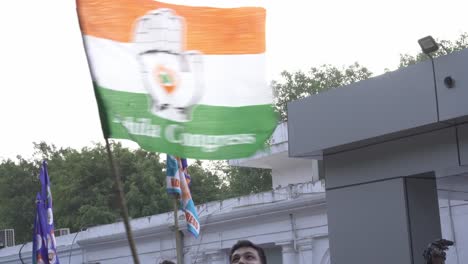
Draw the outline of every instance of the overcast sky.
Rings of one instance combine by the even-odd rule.
[[[97,110],[76,16],[75,0],[49,0],[45,1],[29,0],[2,0],[0,4],[0,28],[2,33],[0,55],[0,158],[13,158],[18,154],[29,158],[33,151],[33,142],[45,141],[59,146],[79,148],[90,145],[94,142],[103,142]],[[369,1],[365,0],[329,0],[319,1],[297,0],[281,1],[271,0],[264,3],[267,9],[267,40],[268,80],[276,79],[282,70],[294,71],[324,64],[343,66],[358,62],[376,74],[382,73],[385,68],[396,69],[401,53],[417,54],[419,47],[416,40],[427,35],[442,39],[455,40],[462,32],[468,32],[467,0],[424,1],[416,0]]]

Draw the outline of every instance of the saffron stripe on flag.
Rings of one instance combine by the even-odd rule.
[[[78,0],[81,28],[84,35],[93,36],[123,42],[131,42],[133,38],[133,30],[137,19],[146,14],[150,10],[161,8],[169,8],[175,11],[178,16],[184,17],[186,25],[186,50],[197,50],[205,54],[256,54],[265,52],[265,27],[266,9],[259,7],[219,8],[186,6],[169,4],[150,0],[119,0],[117,5],[115,0]]]

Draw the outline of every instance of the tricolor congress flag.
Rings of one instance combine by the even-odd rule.
[[[229,159],[249,156],[262,147],[276,126],[276,118],[272,106],[272,92],[266,81],[265,70],[265,8],[248,5],[257,1],[242,1],[226,0],[218,1],[196,0],[178,1],[177,5],[150,0],[78,0],[77,5],[84,42],[93,80],[105,137],[131,139],[147,150],[168,153],[178,156],[201,159]],[[221,5],[230,7],[211,7],[203,2]]]

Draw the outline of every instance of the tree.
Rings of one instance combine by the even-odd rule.
[[[319,67],[313,67],[306,73],[299,71],[292,73],[285,71],[281,73],[282,81],[273,81],[272,85],[275,96],[274,101],[274,107],[280,117],[281,121],[287,121],[287,103],[299,99],[330,89],[346,85],[369,78],[372,74],[367,68],[363,67],[357,63],[354,64],[345,68],[339,68],[329,65],[323,65]]]
[[[216,161],[211,163],[211,170],[219,172],[218,177],[222,179],[226,183],[220,186],[222,192],[222,197],[223,199],[246,195],[272,190],[272,179],[271,170],[267,169],[243,167],[232,166],[228,165],[226,161]]]
[[[104,224],[115,222],[120,216],[120,211],[114,178],[110,170],[105,146],[98,144],[91,148],[84,148],[79,151],[71,149],[62,149],[49,155],[49,175],[57,177],[51,180],[53,184],[52,191],[54,195],[54,209],[57,216],[56,222],[58,226],[71,228],[77,230],[85,226]],[[171,209],[169,199],[165,189],[165,175],[163,171],[165,165],[160,160],[159,153],[153,153],[142,150],[129,150],[118,143],[111,144],[112,152],[120,173],[123,185],[130,217],[134,218],[166,212]]]
[[[459,38],[454,41],[446,40],[436,40],[440,47],[438,51],[434,52],[434,53],[430,55],[434,58],[454,52],[459,51],[463,49],[468,48],[468,33],[464,33],[459,36]],[[425,54],[421,52],[416,55],[404,54],[400,54],[400,63],[399,68],[406,67],[417,63],[425,60],[430,58]]]
[[[0,165],[0,229],[8,229],[12,228],[15,230],[16,242],[19,243],[30,240],[32,236],[33,224],[35,213],[35,202],[36,194],[39,190],[38,186],[39,182],[38,176],[38,171],[34,164],[18,156],[17,162],[8,159],[3,161]]]
[[[87,147],[80,150],[70,149],[62,149],[53,151],[47,155],[42,156],[48,160],[48,166],[54,205],[55,224],[56,228],[65,227],[71,228],[72,231],[76,231],[84,227],[100,224],[105,224],[114,222],[118,217],[118,211],[117,196],[114,190],[114,182],[109,170],[105,148],[102,145],[98,144],[91,148]]]
[[[254,168],[240,167],[232,167],[227,173],[227,178],[229,181],[229,196],[234,197],[239,196],[268,191],[272,189],[272,179],[271,170],[267,169]]]
[[[127,164],[127,166],[134,164],[134,168],[128,171],[129,175],[125,185],[126,185],[125,190],[130,217],[138,217],[152,215],[158,213],[166,212],[171,210],[170,198],[166,191],[166,176],[164,172],[165,168],[165,164],[161,162],[159,153],[153,153],[142,150],[138,150],[133,152]],[[122,157],[120,157],[118,161],[122,161]]]
[[[319,67],[312,67],[308,72],[298,71],[293,73],[285,71],[281,72],[281,81],[272,81],[272,85],[275,96],[274,101],[274,107],[280,117],[281,121],[287,121],[287,103],[299,99],[331,89],[346,85],[369,78],[373,75],[367,68],[362,66],[355,62],[354,64],[345,68],[339,68],[329,65],[323,65]],[[442,40],[437,40],[441,47],[438,51],[431,55],[436,57],[464,49],[468,47],[468,33],[462,33],[456,41]],[[405,67],[427,59],[427,54],[419,53],[416,55],[404,54],[400,55],[400,63],[399,67]]]
[[[30,241],[35,210],[35,196],[40,187],[38,176],[41,159],[47,159],[52,193],[56,228],[69,228],[73,231],[77,231],[84,227],[105,224],[115,222],[120,216],[114,179],[110,171],[105,147],[99,144],[79,150],[68,148],[59,148],[42,142],[34,144],[35,152],[32,160],[28,161],[19,157],[17,161],[8,160],[0,162],[0,200],[4,201],[0,207],[0,228],[14,228],[16,232],[17,243]],[[171,199],[166,191],[165,163],[161,159],[159,154],[140,150],[130,150],[118,144],[111,144],[113,155],[120,171],[130,217],[135,218],[167,212],[172,210]],[[206,170],[198,161],[189,166],[189,171],[192,176],[192,192],[194,200],[197,204],[225,198],[222,188],[223,183],[215,172]]]
[[[217,200],[221,200],[225,198],[225,192],[223,192],[223,182],[219,176],[216,172],[210,171],[203,167],[201,160],[197,160],[188,167],[188,171],[191,177],[191,182],[190,187],[193,200],[195,204],[202,204],[208,202]]]

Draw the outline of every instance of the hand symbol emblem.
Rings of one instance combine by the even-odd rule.
[[[171,9],[157,9],[138,19],[134,33],[134,41],[138,51],[138,57],[143,78],[144,84],[151,99],[150,110],[153,114],[171,120],[182,122],[190,121],[192,117],[193,108],[200,101],[203,91],[203,82],[202,55],[196,51],[185,51],[185,27],[184,18],[177,16]]]

